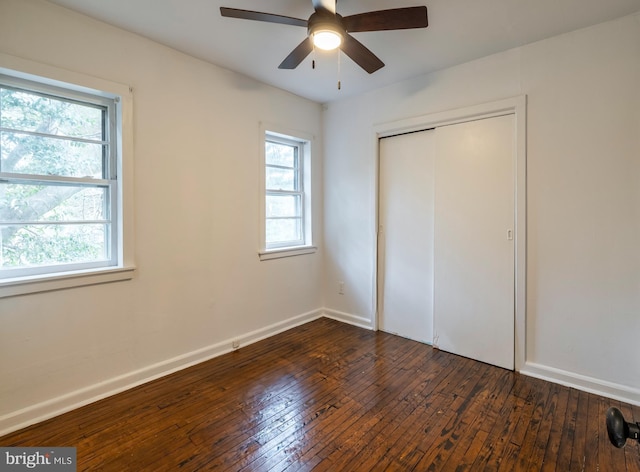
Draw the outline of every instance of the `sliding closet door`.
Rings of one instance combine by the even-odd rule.
[[[443,350],[509,369],[514,369],[514,125],[514,115],[508,115],[437,128],[435,176],[434,287],[435,293],[434,316],[434,344]]]
[[[434,130],[380,139],[379,197],[378,286],[378,312],[379,329],[414,340],[431,343],[433,336],[433,254]]]

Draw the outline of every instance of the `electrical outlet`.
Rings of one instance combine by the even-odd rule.
[[[344,294],[344,283],[343,281],[339,281],[338,284],[338,293],[342,295]]]

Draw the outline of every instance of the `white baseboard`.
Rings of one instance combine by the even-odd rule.
[[[319,318],[325,317],[366,329],[374,329],[372,321],[364,317],[329,309],[318,309],[248,333],[142,368],[28,407],[0,417],[0,436],[4,435],[143,384],[232,351],[232,341],[238,341],[241,347],[254,343],[279,333]],[[533,363],[527,362],[519,373],[582,390],[609,398],[640,406],[640,390]]]
[[[372,321],[366,318],[338,311],[325,308],[323,311],[323,316],[332,319],[366,329],[373,330],[374,328]]]
[[[588,392],[627,403],[640,406],[640,390],[635,389],[630,387],[605,381],[559,369],[530,362],[526,362],[524,366],[520,371],[521,374],[537,378]]]
[[[8,414],[0,417],[0,436],[4,435],[116,394],[148,382],[232,351],[232,341],[238,341],[240,347],[248,345],[295,327],[322,317],[324,310],[318,309],[254,331],[163,361],[132,372],[127,373],[68,393]]]

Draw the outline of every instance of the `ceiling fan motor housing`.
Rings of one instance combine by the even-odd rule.
[[[330,31],[336,33],[343,39],[346,33],[346,28],[345,28],[342,15],[334,14],[324,10],[318,10],[309,17],[308,24],[308,33],[311,37],[315,33],[321,31]]]

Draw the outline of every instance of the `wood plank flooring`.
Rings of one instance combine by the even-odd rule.
[[[610,405],[620,408],[628,421],[640,421],[640,408],[532,378],[433,349],[429,346],[380,332],[373,332],[323,318],[260,342],[1,438],[1,446],[77,446],[78,471],[323,471],[640,471],[640,448],[629,440],[624,450],[610,446],[603,417]]]

